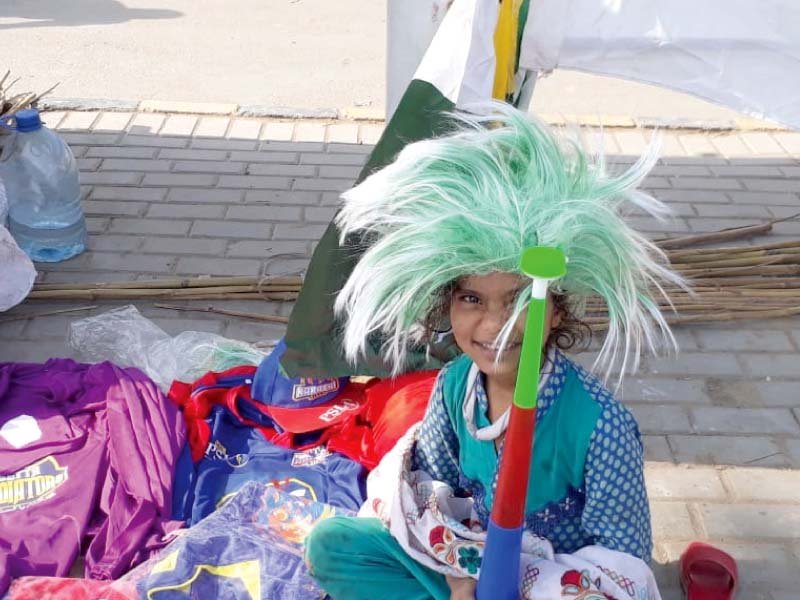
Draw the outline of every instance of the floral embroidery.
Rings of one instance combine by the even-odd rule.
[[[473,575],[478,572],[482,560],[480,550],[483,546],[483,542],[464,542],[457,538],[452,529],[443,525],[439,525],[431,529],[428,533],[428,541],[433,554],[444,563],[455,567],[457,562],[458,567]]]
[[[572,600],[616,600],[615,598],[599,591],[600,583],[599,578],[593,581],[588,570],[579,571],[575,570],[571,570],[564,573],[561,578],[562,592],[562,597]]]
[[[458,548],[458,562],[461,567],[473,575],[477,573],[481,565],[482,560],[478,549],[472,546]]]
[[[569,487],[566,495],[562,500],[545,505],[542,509],[526,516],[526,529],[542,537],[546,537],[558,545],[557,536],[553,535],[559,526],[570,522],[578,524],[585,502],[585,496],[583,490]]]
[[[431,548],[438,553],[437,548],[440,544],[445,544],[445,537],[448,532],[450,534],[449,541],[452,541],[452,533],[448,529],[443,526],[438,526],[430,530],[429,535],[429,541]]]
[[[453,565],[455,562],[455,558],[453,550],[453,545],[456,540],[454,533],[450,528],[440,525],[430,530],[429,535],[429,544],[435,556],[447,564]]]

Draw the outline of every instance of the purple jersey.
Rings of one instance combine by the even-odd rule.
[[[177,408],[137,369],[122,369],[110,363],[87,365],[64,359],[53,359],[44,364],[0,363],[0,595],[7,588],[10,578],[26,575],[66,575],[83,543],[89,543],[86,552],[86,576],[94,578],[115,578],[147,555],[147,550],[160,546],[162,536],[177,525],[169,520],[171,509],[171,488],[174,466],[185,439],[185,427]]]

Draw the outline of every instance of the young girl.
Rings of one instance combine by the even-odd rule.
[[[359,231],[371,242],[337,299],[337,310],[345,317],[344,348],[355,359],[376,332],[386,337],[385,357],[400,373],[407,349],[447,329],[463,354],[442,368],[415,443],[411,468],[451,487],[456,496],[469,495],[484,530],[491,510],[504,434],[515,385],[530,281],[519,271],[519,259],[526,246],[557,246],[567,255],[567,274],[551,286],[545,328],[545,347],[537,409],[537,425],[526,506],[525,530],[549,541],[555,553],[572,553],[588,546],[600,546],[649,561],[652,548],[649,508],[643,478],[643,449],[636,421],[596,378],[561,353],[581,341],[586,330],[579,319],[586,297],[599,294],[608,306],[609,328],[596,365],[607,374],[615,367],[636,366],[643,343],[653,350],[660,341],[675,342],[649,291],[660,283],[683,284],[667,267],[664,255],[650,242],[627,226],[619,211],[627,203],[657,216],[667,210],[656,200],[634,190],[655,160],[648,156],[619,177],[605,175],[602,160],[595,163],[578,143],[561,140],[543,125],[510,108],[493,105],[491,117],[462,121],[461,130],[447,137],[409,145],[392,164],[347,193],[337,221],[343,236]],[[378,518],[336,518],[316,526],[306,543],[306,557],[314,576],[335,600],[472,597],[476,580],[452,577],[415,561]]]

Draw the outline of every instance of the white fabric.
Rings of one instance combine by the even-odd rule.
[[[562,68],[620,77],[659,85],[692,94],[759,118],[774,120],[800,129],[800,3],[790,0],[705,0],[700,4],[693,0],[538,0],[533,2],[524,31],[520,60],[520,68],[539,71]]]
[[[477,365],[473,363],[468,373],[466,388],[467,392],[462,407],[463,415],[469,434],[475,439],[485,441],[496,439],[507,430],[510,417],[511,406],[494,422],[489,426],[478,429],[475,424],[475,406],[477,402],[477,385],[480,371]],[[547,384],[552,371],[550,367],[555,363],[555,350],[551,345],[545,360],[545,368],[540,374],[537,394],[541,393]]]
[[[467,393],[464,401],[462,405],[463,414],[469,434],[475,439],[485,441],[497,439],[507,429],[510,416],[510,407],[494,422],[489,426],[478,429],[475,424],[475,407],[477,399],[477,384],[480,371],[477,365],[473,363],[468,373],[467,382]]]
[[[379,518],[407,553],[418,562],[445,575],[477,578],[486,536],[472,507],[472,498],[456,498],[451,487],[442,482],[434,481],[424,471],[410,471],[411,457],[419,425],[415,425],[383,459],[367,480],[368,498],[358,516]],[[555,554],[549,541],[524,531],[522,541],[522,554],[520,562],[520,597],[529,600],[554,600],[581,598],[601,600],[605,598],[645,600],[661,600],[653,574],[644,562],[632,556],[597,546],[586,547],[573,554]]]
[[[6,311],[24,300],[32,288],[36,277],[36,271],[32,262],[26,254],[20,249],[7,229],[0,222],[0,312]]]
[[[22,414],[5,422],[0,429],[0,436],[4,438],[9,445],[16,449],[19,449],[42,438],[42,432],[35,418],[32,415]]]
[[[401,98],[412,79],[427,48],[446,14],[449,0],[388,0],[387,5],[386,34],[387,41],[386,54],[386,117],[387,123],[394,113]]]
[[[459,108],[486,102],[492,98],[495,66],[494,34],[499,12],[498,0],[455,0],[448,10],[413,78],[430,83]]]

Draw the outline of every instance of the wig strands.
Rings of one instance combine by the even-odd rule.
[[[403,370],[407,348],[420,342],[414,328],[428,314],[438,290],[463,277],[500,271],[520,274],[519,259],[524,248],[534,245],[558,246],[569,259],[567,275],[553,284],[556,292],[565,294],[578,306],[588,295],[599,294],[608,305],[609,329],[594,367],[607,376],[614,368],[635,369],[644,346],[652,352],[665,343],[674,347],[676,343],[649,290],[651,286],[667,299],[661,284],[684,287],[681,277],[668,268],[665,253],[626,224],[620,211],[635,207],[661,219],[669,211],[663,203],[635,189],[658,158],[654,147],[625,173],[615,176],[606,174],[602,157],[593,157],[579,142],[559,137],[548,127],[507,105],[491,104],[486,117],[456,116],[462,129],[451,136],[409,144],[393,163],[342,195],[345,204],[336,219],[342,239],[356,231],[372,241],[338,296],[334,310],[345,317],[343,342],[347,358],[355,361],[363,352],[368,337],[377,333],[386,337],[383,354],[396,373]],[[529,303],[530,291],[523,292],[497,341],[506,343],[515,320]]]

